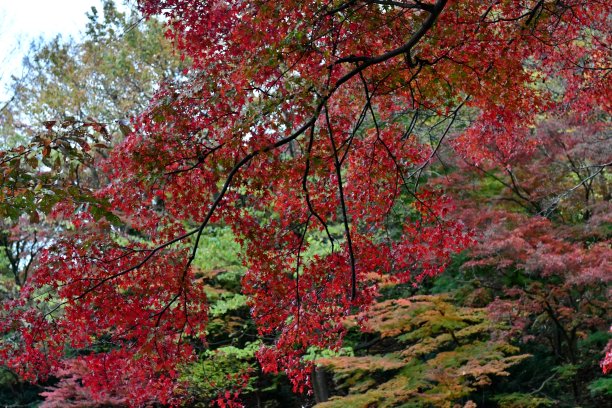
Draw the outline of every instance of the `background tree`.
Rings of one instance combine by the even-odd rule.
[[[2,172],[0,210],[0,297],[4,303],[17,297],[36,265],[40,251],[54,241],[58,234],[71,230],[74,226],[59,217],[47,217],[57,203],[71,203],[77,208],[115,221],[105,202],[94,197],[92,191],[108,182],[98,168],[100,159],[107,155],[108,148],[122,138],[120,127],[129,127],[129,119],[141,110],[160,83],[170,77],[178,77],[183,66],[163,36],[163,25],[155,20],[144,22],[136,14],[119,12],[112,1],[105,1],[101,14],[93,8],[82,40],[56,38],[48,42],[34,45],[30,52],[23,77],[15,78],[11,88],[12,97],[0,112],[0,136],[3,141],[0,163]],[[2,403],[20,403],[18,393],[25,398],[32,398],[17,390],[28,387],[17,384],[15,375],[7,373],[2,382]]]
[[[101,11],[94,7],[88,15],[89,21],[85,28],[83,40],[65,39],[59,36],[46,43],[33,44],[25,63],[26,71],[25,77],[15,79],[12,85],[14,96],[1,115],[2,134],[5,139],[19,141],[28,140],[43,122],[71,118],[83,122],[93,121],[106,124],[112,134],[119,133],[118,122],[129,124],[130,119],[143,110],[159,85],[178,76],[183,68],[179,59],[174,53],[169,42],[163,38],[164,25],[155,19],[144,22],[135,12],[120,12],[112,0],[105,0]]]
[[[339,391],[347,392],[346,396],[333,398],[317,406],[325,407],[408,406],[418,407],[423,406],[450,407],[455,402],[468,403],[470,395],[476,396],[476,390],[490,385],[496,376],[509,376],[507,369],[530,356],[517,354],[519,349],[508,343],[508,334],[503,326],[494,324],[488,317],[486,309],[481,308],[455,307],[443,295],[417,296],[405,299],[392,299],[377,303],[369,312],[366,329],[377,333],[376,340],[362,344],[368,351],[366,356],[356,356],[325,358],[316,360],[319,364],[330,367],[334,374],[334,381],[340,383]],[[486,399],[484,389],[476,399],[485,406]],[[496,399],[504,399],[503,395],[496,395]]]
[[[540,123],[533,137],[539,143],[533,154],[518,159],[509,166],[502,167],[494,161],[477,165],[469,161],[457,160],[455,169],[442,180],[460,201],[457,214],[478,232],[479,242],[472,251],[472,257],[455,276],[468,301],[487,306],[496,320],[512,323],[522,349],[535,355],[533,364],[525,369],[535,383],[534,390],[555,400],[558,406],[599,405],[611,392],[609,378],[601,378],[597,368],[601,353],[609,337],[607,333],[610,319],[609,282],[612,270],[610,263],[610,207],[608,163],[611,139],[605,130],[606,115],[593,111],[588,119],[573,116],[563,119],[553,116]],[[518,388],[525,388],[528,380],[517,378]]]

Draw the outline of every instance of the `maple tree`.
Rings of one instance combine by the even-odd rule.
[[[478,232],[478,244],[471,249],[471,258],[462,265],[462,272],[450,278],[465,282],[466,302],[488,306],[494,320],[511,324],[522,351],[538,354],[536,360],[551,362],[526,369],[532,377],[542,377],[534,389],[556,399],[557,406],[591,405],[598,407],[610,392],[609,378],[602,377],[597,368],[603,349],[609,338],[608,331],[610,319],[609,284],[612,274],[610,238],[610,201],[608,165],[611,138],[606,132],[606,116],[594,110],[587,120],[571,115],[561,117],[553,116],[541,122],[531,137],[539,141],[533,154],[519,158],[509,166],[502,167],[496,163],[478,164],[456,157],[451,160],[457,168],[439,182],[447,184],[447,191],[458,199],[457,215]],[[605,357],[600,364],[605,368]]]
[[[361,407],[372,406],[389,407],[406,405],[421,406],[450,407],[455,402],[464,400],[476,390],[490,385],[496,376],[509,376],[508,368],[529,357],[510,344],[507,328],[492,322],[484,308],[454,307],[446,297],[438,295],[428,296],[421,295],[403,299],[392,299],[377,303],[368,313],[369,317],[365,326],[366,330],[377,333],[375,340],[368,343],[368,348],[374,348],[365,356],[342,356],[318,359],[317,363],[331,368],[335,381],[348,390],[347,395],[333,397],[317,406],[324,407]]]
[[[86,27],[86,37],[80,42],[58,36],[47,42],[33,45],[24,63],[26,72],[10,84],[11,98],[0,110],[0,136],[3,142],[0,165],[2,169],[0,215],[3,219],[0,244],[9,264],[17,288],[27,280],[28,270],[34,262],[39,249],[45,246],[45,240],[51,238],[60,226],[44,217],[58,201],[72,200],[78,205],[93,205],[92,209],[100,217],[104,212],[102,203],[92,197],[91,192],[105,182],[103,174],[97,171],[98,160],[106,154],[106,149],[120,138],[117,134],[122,123],[144,107],[160,82],[169,77],[175,77],[182,68],[178,56],[173,55],[170,43],[163,38],[163,25],[158,21],[151,21],[136,28],[136,15],[119,12],[112,0],[104,0],[103,5],[103,18],[95,7],[88,14],[89,22]]]
[[[355,310],[366,310],[378,295],[380,282],[415,283],[441,272],[451,257],[472,243],[464,223],[452,217],[453,202],[442,190],[424,182],[446,136],[454,132],[453,148],[476,165],[490,160],[507,167],[538,145],[528,137],[540,114],[553,109],[570,110],[587,118],[594,107],[608,114],[609,5],[602,1],[372,1],[303,1],[287,3],[167,0],[144,0],[139,4],[145,15],[162,14],[169,23],[168,36],[193,64],[181,77],[162,86],[144,112],[134,122],[134,129],[98,167],[109,179],[92,196],[105,203],[103,214],[70,201],[56,203],[49,215],[72,225],[42,250],[36,267],[17,300],[5,306],[0,332],[9,333],[1,340],[0,357],[27,379],[38,379],[65,367],[65,348],[79,351],[76,360],[89,368],[81,377],[93,398],[102,398],[112,389],[125,389],[130,405],[181,403],[176,390],[177,364],[189,362],[204,338],[208,318],[206,294],[192,267],[204,229],[211,224],[229,225],[241,246],[247,270],[241,284],[260,335],[269,339],[256,354],[265,372],[287,372],[297,392],[308,390],[312,363],[302,358],[310,347],[338,348],[346,331],[341,319]],[[217,404],[233,404],[233,395],[220,395]],[[324,243],[322,251],[310,251],[314,239]],[[546,87],[561,82],[562,93]]]
[[[45,396],[45,400],[40,406],[44,408],[79,407],[122,406],[126,405],[125,397],[121,396],[125,393],[121,389],[109,390],[109,393],[100,395],[96,398],[93,398],[88,388],[83,386],[81,380],[81,376],[87,372],[87,367],[81,362],[76,362],[72,363],[68,362],[67,366],[59,371],[57,375],[60,379],[56,385],[50,387],[40,395]]]
[[[98,218],[104,216],[117,221],[106,208],[105,201],[94,197],[91,192],[106,182],[105,176],[97,167],[111,145],[121,138],[120,122],[142,109],[162,79],[179,74],[182,64],[163,35],[163,24],[158,21],[140,22],[138,16],[119,12],[112,1],[104,1],[103,16],[95,10],[90,11],[86,34],[82,40],[55,38],[47,42],[33,45],[26,62],[25,75],[11,82],[12,99],[0,110],[0,136],[2,140],[0,211],[2,230],[0,234],[0,302],[4,303],[17,296],[21,287],[28,280],[30,271],[36,267],[40,250],[54,240],[57,234],[71,227],[69,222],[46,217],[57,202],[72,202],[78,208],[85,208]],[[0,399],[4,403],[28,403],[21,397],[37,389],[24,384],[6,367],[1,367],[7,374],[0,383]]]

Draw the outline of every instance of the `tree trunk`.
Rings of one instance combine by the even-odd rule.
[[[324,369],[319,367],[315,367],[312,371],[311,377],[314,394],[315,399],[316,403],[324,402],[328,400],[329,396],[329,391],[327,383],[327,375]]]

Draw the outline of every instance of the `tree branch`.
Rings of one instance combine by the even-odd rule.
[[[338,182],[338,187],[339,195],[343,217],[343,221],[349,254],[351,271],[351,300],[355,300],[356,296],[356,275],[355,260],[350,230],[348,223],[348,218],[344,194],[341,171],[341,164],[339,160],[338,153],[334,139],[331,124],[327,107],[325,109],[325,117],[328,129],[328,136],[333,149],[334,165]]]

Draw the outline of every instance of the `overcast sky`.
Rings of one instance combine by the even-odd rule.
[[[78,39],[79,32],[84,30],[87,19],[85,14],[95,5],[101,11],[101,0],[0,0],[0,105],[7,98],[6,87],[11,75],[20,76],[21,72],[21,63],[29,48],[31,42],[41,37],[48,39],[60,33],[64,37],[72,36]]]

